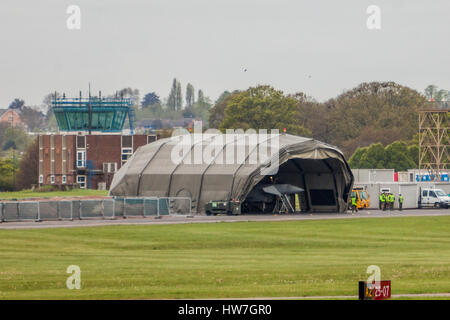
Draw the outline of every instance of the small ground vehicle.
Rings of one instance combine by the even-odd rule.
[[[446,208],[450,208],[450,198],[442,189],[428,188],[421,188],[420,191],[418,205],[419,208],[425,207]]]
[[[351,198],[356,195],[356,200],[358,210],[359,209],[365,208],[369,208],[370,206],[370,197],[367,191],[368,190],[365,190],[361,187],[356,187],[352,189],[352,191],[350,199],[350,204],[351,202]]]
[[[209,202],[205,204],[205,209],[206,215],[215,215],[219,214],[236,215],[240,215],[241,213],[241,204],[239,201],[235,200],[220,200],[216,201],[209,201]]]

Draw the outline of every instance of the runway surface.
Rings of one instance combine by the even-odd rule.
[[[352,214],[351,212],[338,214],[334,213],[291,214],[289,215],[256,214],[252,215],[229,216],[223,215],[215,216],[195,215],[190,217],[186,216],[162,216],[159,220],[154,217],[140,218],[125,218],[119,217],[115,219],[97,219],[65,221],[48,221],[36,222],[32,221],[12,222],[6,222],[0,223],[0,229],[27,229],[46,228],[89,227],[105,226],[124,225],[149,225],[172,224],[201,223],[236,222],[265,221],[284,221],[313,220],[367,218],[384,218],[434,216],[450,216],[450,209],[407,209],[409,210],[398,211],[362,210],[357,213]]]

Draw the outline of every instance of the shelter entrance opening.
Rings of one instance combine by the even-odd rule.
[[[242,213],[264,213],[268,214],[291,213],[326,211],[339,211],[338,197],[345,191],[338,187],[338,183],[341,179],[338,169],[339,162],[332,159],[324,159],[316,160],[295,158],[287,161],[280,167],[277,174],[272,176],[264,176],[249,193],[242,204]]]

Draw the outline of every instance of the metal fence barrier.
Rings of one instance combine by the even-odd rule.
[[[0,202],[0,222],[29,221],[75,220],[88,219],[114,219],[118,217],[128,218],[129,217],[157,217],[169,215],[191,215],[192,201],[190,198],[180,197],[165,197],[161,198],[151,197],[126,197],[122,198],[94,199],[70,200],[64,200],[54,201],[50,200],[36,201],[8,201]]]
[[[2,206],[2,221],[20,221],[19,212],[19,203],[17,202],[4,202]]]
[[[192,202],[190,198],[178,197],[149,198],[147,197],[128,197],[126,198],[117,198],[115,199],[121,202],[123,217],[139,217],[158,216],[182,214],[187,215],[191,215]]]
[[[67,200],[63,200],[58,202],[59,206],[59,216],[61,220],[73,220],[73,201]]]
[[[92,199],[88,200],[79,200],[79,219],[104,219],[106,218],[111,219],[115,218],[115,199]]]
[[[144,198],[144,216],[159,216],[160,214],[159,210],[160,206],[159,207],[159,202],[158,198]]]
[[[39,215],[38,211],[39,209],[39,203],[35,202],[18,202],[17,206],[18,210],[18,217],[21,221],[26,220],[37,220]]]
[[[58,201],[39,201],[37,206],[38,210],[38,219],[39,221],[43,221],[60,220],[60,215]]]

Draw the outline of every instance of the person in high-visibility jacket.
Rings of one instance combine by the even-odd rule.
[[[401,195],[403,194],[399,194],[399,200],[398,198],[399,202],[399,210],[402,211],[402,207],[404,200],[403,196]]]
[[[352,213],[356,210],[356,212],[358,212],[357,203],[356,194],[351,197],[351,201]]]
[[[393,210],[395,199],[394,195],[393,194],[389,194],[387,198],[387,200],[389,204],[389,209],[392,210]]]
[[[386,196],[384,192],[380,194],[379,201],[379,208],[384,211],[385,209],[386,200]]]

